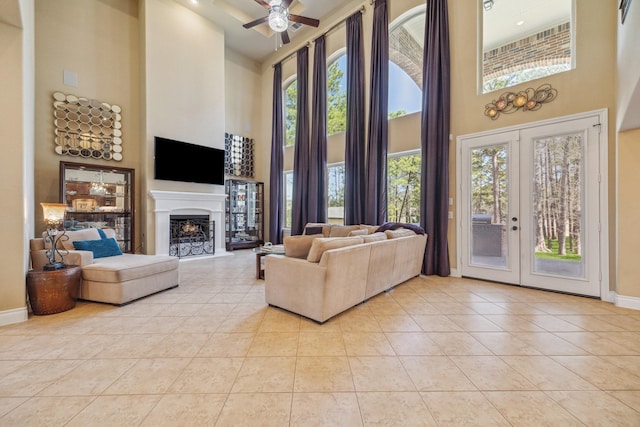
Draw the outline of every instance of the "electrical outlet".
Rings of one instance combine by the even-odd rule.
[[[452,211],[448,211],[448,217],[449,219],[453,219],[454,218],[453,213]]]

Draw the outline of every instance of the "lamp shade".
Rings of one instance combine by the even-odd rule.
[[[44,222],[49,226],[57,226],[63,223],[66,209],[67,205],[63,204],[53,203],[41,203],[43,210],[44,218]]]

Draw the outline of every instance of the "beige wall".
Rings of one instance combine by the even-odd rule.
[[[640,264],[638,260],[638,245],[640,241],[640,200],[638,188],[640,180],[640,129],[631,130],[622,132],[618,135],[618,215],[619,220],[618,247],[618,285],[616,290],[617,296],[640,298]],[[635,307],[640,309],[640,304],[636,300]]]
[[[155,254],[154,218],[153,205],[148,196],[148,190],[188,191],[193,192],[224,193],[224,186],[157,180],[153,179],[153,164],[154,136],[161,136],[185,142],[224,149],[225,115],[224,33],[210,21],[171,0],[142,0],[143,32],[143,81],[144,127],[141,139],[142,149],[141,175],[145,178],[145,185],[139,195],[143,199],[145,216],[141,225],[145,232],[143,252]]]
[[[261,158],[268,155],[269,140],[265,140],[260,133],[261,125],[264,120],[271,120],[262,114],[260,101],[263,97],[261,81],[262,81],[260,64],[248,59],[237,53],[227,49],[225,55],[225,131],[231,133],[254,139],[254,158]],[[254,172],[256,180],[268,179],[268,170],[263,169],[263,163],[256,163]]]
[[[137,1],[123,0],[59,0],[53,1],[35,0],[36,38],[36,52],[35,133],[36,137],[35,158],[35,206],[33,214],[36,236],[43,232],[41,202],[59,202],[59,161],[67,161],[132,168],[136,169],[136,189],[140,188],[141,177],[139,173],[140,155],[139,147],[140,123],[138,17]],[[122,106],[123,160],[119,162],[58,155],[54,152],[53,93],[58,91]],[[66,86],[63,82],[64,69],[78,74],[78,87]],[[136,224],[140,222],[140,192],[136,190]],[[136,246],[140,245],[140,227],[136,227]]]
[[[2,272],[0,276],[0,325],[22,321],[27,319],[25,283],[25,274],[28,269],[28,238],[32,231],[32,222],[29,214],[32,209],[31,195],[33,187],[32,165],[33,161],[33,51],[33,0],[12,0],[3,2],[0,13],[0,90],[7,101],[0,106],[0,115],[3,119],[3,125],[0,129],[0,138],[5,159],[0,170],[0,197],[3,207],[0,211],[0,222],[7,224],[5,240],[12,243],[13,251],[4,251],[0,265]]]

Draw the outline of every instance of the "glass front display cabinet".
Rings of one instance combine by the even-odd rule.
[[[134,169],[68,162],[60,162],[60,196],[61,202],[67,205],[65,220],[65,230],[78,230],[88,228],[111,228],[115,230],[116,239],[122,251],[130,253],[135,252],[134,238],[135,234],[134,215]]]
[[[264,184],[261,182],[237,180],[229,179],[225,183],[227,197],[226,206],[226,249],[230,250],[257,247],[264,243],[263,236],[263,192]]]

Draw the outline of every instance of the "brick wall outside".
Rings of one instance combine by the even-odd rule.
[[[550,28],[528,37],[493,49],[484,53],[483,68],[483,80],[487,81],[515,71],[560,64],[571,64],[571,36],[570,21]]]

